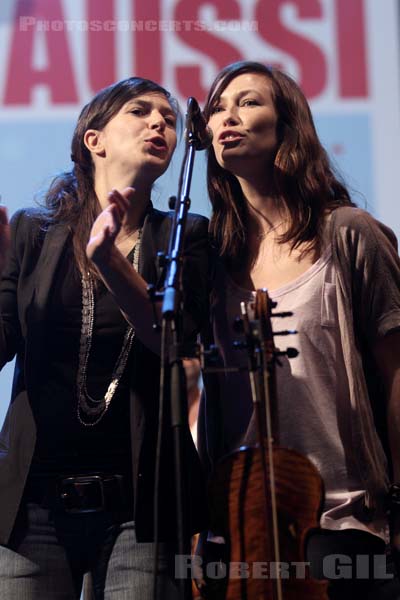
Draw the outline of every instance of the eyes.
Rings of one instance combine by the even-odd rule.
[[[257,101],[258,100],[253,99],[247,99],[240,103],[241,106],[257,106],[261,104]]]
[[[261,104],[258,100],[250,98],[245,98],[239,102],[239,107],[243,107],[260,106]],[[210,113],[210,115],[216,114],[224,111],[225,110],[224,106],[220,104],[216,104],[215,106],[211,108]]]
[[[176,121],[175,117],[169,116],[168,115],[164,117],[164,119],[168,125],[172,126],[172,127],[176,128]]]
[[[129,110],[129,114],[130,113],[137,117],[143,117],[147,116],[151,113],[151,109],[150,108],[140,107],[134,107]],[[174,128],[175,130],[176,126],[176,119],[174,115],[172,114],[167,113],[162,115],[166,124],[170,127]]]

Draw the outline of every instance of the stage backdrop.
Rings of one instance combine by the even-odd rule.
[[[398,19],[397,0],[0,0],[0,194],[10,213],[23,206],[31,205],[58,171],[71,168],[69,147],[71,135],[80,107],[99,89],[118,79],[133,75],[152,78],[164,85],[178,98],[184,111],[186,99],[191,95],[203,102],[209,85],[220,68],[236,60],[249,59],[277,65],[296,78],[309,98],[320,135],[334,163],[341,171],[352,191],[353,199],[390,225],[400,235],[400,206],[398,191],[400,129]],[[208,214],[209,208],[205,184],[204,155],[198,153],[192,188],[192,211]],[[181,156],[180,149],[168,174],[161,179],[154,194],[156,206],[165,207],[168,196],[176,192]],[[0,374],[0,423],[8,402],[12,368],[10,364]]]

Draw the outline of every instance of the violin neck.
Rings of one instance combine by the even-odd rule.
[[[258,435],[258,440],[260,447],[265,445],[265,439],[272,438],[272,441],[275,446],[279,446],[279,425],[276,386],[276,377],[274,365],[268,365],[259,371],[258,371],[254,386],[252,386],[253,391],[253,400],[255,411],[255,416]]]

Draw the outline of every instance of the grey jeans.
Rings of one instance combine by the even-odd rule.
[[[28,504],[20,510],[10,542],[7,546],[0,546],[0,600],[78,600],[81,595],[85,573],[90,575],[90,584],[85,586],[85,600],[152,600],[153,543],[137,543],[134,522],[120,523],[108,513],[96,513],[73,515],[53,515],[50,511],[35,504]],[[163,599],[176,600],[179,596],[177,587],[173,578],[174,553],[170,545],[160,544],[159,585]]]

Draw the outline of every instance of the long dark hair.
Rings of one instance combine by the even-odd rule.
[[[204,112],[208,120],[223,91],[234,78],[245,73],[255,73],[264,75],[271,83],[273,100],[278,117],[277,131],[278,145],[273,167],[273,182],[277,196],[284,201],[290,217],[290,226],[287,232],[280,237],[280,242],[290,242],[293,248],[304,242],[309,242],[311,247],[316,247],[324,214],[342,205],[353,205],[348,191],[334,171],[327,154],[318,137],[308,103],[302,91],[292,78],[277,69],[256,62],[242,61],[228,65],[218,75],[212,85],[206,101]],[[210,225],[211,236],[221,256],[230,262],[234,261],[240,264],[248,256],[246,227],[248,218],[248,210],[239,182],[233,174],[219,165],[212,147],[208,151],[207,178],[208,190],[213,210]]]
[[[100,205],[94,189],[94,167],[91,155],[84,143],[85,132],[89,129],[102,130],[127,102],[134,98],[147,93],[160,93],[166,97],[177,115],[179,111],[177,104],[168,91],[153,81],[137,77],[132,77],[120,81],[99,91],[89,103],[85,105],[80,114],[74,132],[71,145],[71,158],[74,163],[72,171],[59,174],[53,181],[44,198],[48,223],[64,223],[72,231],[74,255],[79,270],[83,273],[88,271],[96,277],[96,271],[92,263],[86,257],[86,247],[92,225],[100,211]]]

